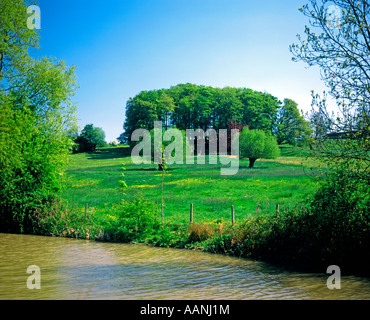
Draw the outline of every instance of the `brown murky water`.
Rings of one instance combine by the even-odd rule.
[[[370,299],[370,279],[351,276],[342,276],[340,290],[329,290],[326,285],[328,275],[309,274],[285,271],[257,261],[183,250],[156,248],[132,245],[105,243],[90,241],[32,236],[0,234],[0,299],[5,300],[11,299],[74,300],[78,299],[149,300],[163,299],[180,300],[215,300],[266,299],[313,299],[317,300],[328,299]],[[41,290],[31,290],[27,288],[27,280],[30,275],[26,271],[29,265],[37,265],[41,272]]]

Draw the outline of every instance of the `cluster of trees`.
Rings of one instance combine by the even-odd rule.
[[[37,216],[43,207],[47,207],[54,197],[55,193],[59,188],[69,153],[73,143],[70,135],[77,130],[77,122],[74,116],[75,108],[70,99],[75,92],[76,88],[74,69],[66,66],[64,62],[47,58],[33,59],[28,53],[30,48],[37,48],[39,39],[37,32],[27,28],[27,4],[22,0],[0,1],[0,232],[34,232],[37,227]]]
[[[84,128],[79,136],[74,140],[75,144],[73,147],[73,153],[82,152],[91,152],[96,150],[96,148],[106,147],[107,145],[105,138],[105,133],[102,128],[96,127],[92,124],[87,124]]]
[[[192,129],[201,129],[205,131],[210,128],[217,130],[230,128],[231,123],[246,126],[251,130],[258,129],[274,135],[280,143],[302,144],[307,142],[312,133],[309,122],[305,120],[299,111],[296,103],[289,99],[285,99],[283,104],[275,97],[270,94],[251,90],[252,89],[227,87],[223,88],[215,88],[208,86],[202,86],[188,83],[174,86],[169,89],[154,90],[141,92],[127,102],[126,109],[126,117],[124,125],[124,131],[118,139],[123,143],[131,143],[130,139],[134,130],[141,128],[149,130],[153,129],[154,121],[162,121],[164,128],[175,127],[181,130]]]

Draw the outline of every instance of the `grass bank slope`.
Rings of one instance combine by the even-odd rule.
[[[238,173],[233,176],[224,176],[220,174],[221,165],[209,165],[206,157],[206,165],[170,165],[164,177],[164,219],[184,223],[188,221],[190,204],[194,204],[194,220],[198,222],[230,220],[230,207],[234,204],[236,219],[243,219],[250,216],[273,214],[277,203],[282,207],[293,206],[312,193],[317,189],[318,185],[316,178],[318,170],[310,168],[315,163],[306,161],[302,155],[298,157],[283,156],[274,161],[268,160],[259,160],[256,164],[254,169],[248,169],[248,160],[241,160]],[[94,153],[76,154],[70,156],[70,165],[66,173],[64,188],[62,195],[70,204],[83,209],[86,204],[97,212],[106,210],[120,202],[122,197],[118,188],[122,166],[125,167],[125,180],[128,186],[123,198],[127,200],[134,199],[140,196],[157,203],[158,212],[160,212],[162,173],[158,171],[156,165],[136,165],[132,163],[129,148],[108,148],[98,150]]]

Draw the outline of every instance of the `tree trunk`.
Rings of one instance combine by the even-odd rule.
[[[3,66],[3,53],[0,52],[0,74],[1,74]]]
[[[255,163],[257,159],[253,158],[250,158],[249,161],[249,168],[253,168]]]

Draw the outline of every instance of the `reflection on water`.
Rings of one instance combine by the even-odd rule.
[[[342,290],[329,290],[326,285],[328,275],[309,274],[285,271],[256,261],[183,250],[156,248],[141,246],[57,238],[0,234],[0,299],[41,299],[45,300],[86,299],[113,299],[148,300],[161,299],[184,300],[200,300],[279,299],[370,299],[370,279],[351,276],[343,276],[341,282]],[[38,265],[41,270],[41,290],[27,290],[26,280],[30,276],[26,272],[29,265]]]

